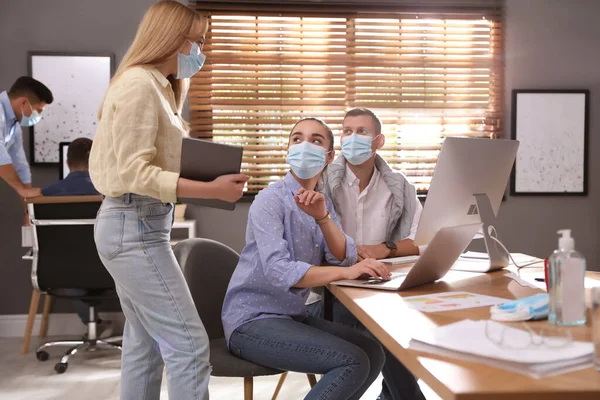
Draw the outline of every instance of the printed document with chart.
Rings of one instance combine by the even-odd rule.
[[[417,296],[403,297],[403,301],[411,308],[415,309],[422,312],[438,312],[490,306],[503,303],[510,300],[501,298],[466,292],[446,292]]]

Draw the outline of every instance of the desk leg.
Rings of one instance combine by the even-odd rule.
[[[27,354],[29,350],[30,341],[34,323],[37,312],[38,307],[40,298],[40,293],[37,289],[33,289],[28,317],[24,334],[24,339],[21,354]]]
[[[332,294],[327,287],[325,287],[323,293],[323,318],[328,321],[333,321],[333,296]]]
[[[39,333],[39,337],[44,338],[47,336],[49,321],[49,315],[51,308],[52,302],[52,298],[49,294],[45,294],[45,298],[43,311],[41,324]]]

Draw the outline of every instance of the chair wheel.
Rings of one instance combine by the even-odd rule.
[[[54,368],[57,373],[60,374],[61,374],[67,371],[68,365],[67,363],[60,363],[60,362],[56,364]]]
[[[45,351],[40,351],[36,352],[36,358],[40,361],[47,361],[49,357],[49,354]]]

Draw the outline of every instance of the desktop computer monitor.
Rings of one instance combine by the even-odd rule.
[[[69,173],[69,168],[67,164],[67,156],[68,148],[70,144],[70,142],[63,142],[59,143],[59,179],[61,180],[65,178]]]
[[[491,270],[508,266],[508,255],[491,236],[494,224],[518,149],[519,142],[514,140],[461,138],[448,137],[443,143],[434,172],[414,241],[415,245],[427,245],[441,228],[483,222],[482,234],[490,257]]]

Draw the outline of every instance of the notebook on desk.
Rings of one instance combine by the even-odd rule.
[[[420,256],[418,255],[414,255],[412,256],[408,256],[391,258],[381,259],[377,260],[383,262],[395,265],[404,264],[414,264],[418,260]]]
[[[439,230],[423,253],[412,266],[409,272],[393,272],[390,281],[375,279],[341,280],[330,283],[343,286],[359,287],[373,289],[398,291],[433,282],[445,275],[469,244],[476,233],[481,228],[481,223],[443,228]],[[411,266],[410,262],[405,266]]]
[[[461,255],[451,269],[454,270],[472,272],[491,272],[497,270],[497,269],[491,266],[489,256],[487,253],[469,251]],[[544,261],[542,259],[520,253],[510,253],[510,265],[514,265],[520,267],[530,266]],[[513,263],[513,259],[518,264],[516,265]]]

